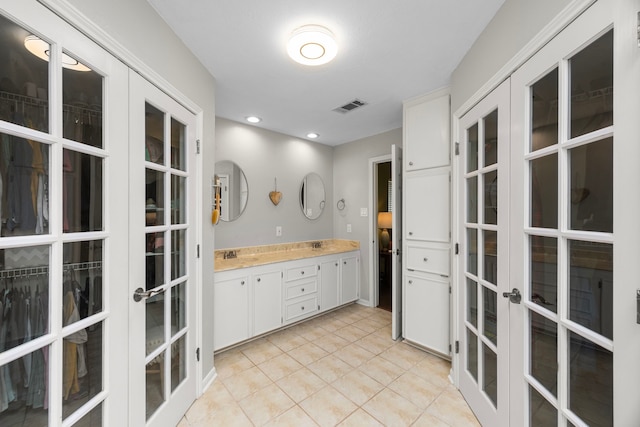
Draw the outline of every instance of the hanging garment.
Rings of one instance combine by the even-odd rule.
[[[4,365],[0,369],[0,413],[8,408],[9,401],[4,373]],[[0,354],[4,349],[4,338],[1,334],[3,330],[3,324],[4,326],[3,317],[3,309],[4,305],[2,300],[0,297]]]
[[[7,220],[7,229],[12,231],[16,228],[23,230],[34,230],[36,222],[35,213],[32,201],[32,171],[33,151],[28,141],[22,138],[12,137],[12,143],[13,157],[9,167],[8,200],[9,208],[9,212]]]
[[[31,364],[31,373],[26,396],[26,405],[34,408],[47,408],[47,389],[48,379],[46,374],[47,370],[47,355],[48,347],[44,347],[33,352]],[[42,295],[36,291],[32,313],[33,319],[33,333],[35,337],[44,335],[46,328],[46,322],[47,322],[43,308],[47,304],[47,300],[43,301]]]
[[[64,399],[67,400],[70,394],[74,394],[80,391],[78,380],[79,376],[79,366],[86,375],[86,366],[79,365],[84,363],[85,360],[79,360],[78,356],[78,345],[86,343],[88,338],[86,330],[82,329],[64,338],[64,352],[63,375],[63,391]],[[65,326],[76,322],[80,320],[73,291],[67,291],[64,298],[64,324]],[[84,353],[82,350],[82,355],[84,359]]]

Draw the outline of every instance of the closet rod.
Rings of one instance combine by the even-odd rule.
[[[48,274],[49,270],[49,266],[43,266],[39,267],[28,267],[4,270],[0,270],[0,279],[13,278],[18,278]],[[97,269],[102,269],[102,261],[93,261],[89,262],[66,264],[62,267],[64,272],[72,271],[77,271]]]

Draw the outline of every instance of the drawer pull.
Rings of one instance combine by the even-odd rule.
[[[304,292],[306,290],[303,288],[301,288],[301,292]]]
[[[257,282],[260,282],[261,280],[261,278],[257,278]]]
[[[301,271],[301,275],[304,275],[306,273],[303,271]]]
[[[411,161],[409,162],[409,166],[413,166],[414,163]]]
[[[423,259],[424,262],[428,262],[428,258],[426,257],[424,258]]]
[[[411,284],[414,282],[411,280],[409,280],[408,283]]]
[[[410,231],[408,234],[411,236],[413,235],[413,232]]]
[[[241,285],[244,285],[245,283],[244,279],[242,282],[241,280]]]
[[[304,306],[303,307],[302,305],[301,310],[304,310]]]

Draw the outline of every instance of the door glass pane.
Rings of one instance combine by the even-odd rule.
[[[148,355],[158,348],[161,345],[165,343],[165,327],[164,312],[165,292],[161,292],[145,300],[146,314],[146,355]]]
[[[474,332],[467,328],[467,370],[473,378],[477,381],[478,377],[478,348],[477,337]]]
[[[146,289],[149,290],[161,285],[165,283],[164,268],[164,233],[160,232],[154,233],[146,233],[146,254],[145,258],[146,264]]]
[[[531,256],[531,270],[530,297],[532,301],[557,314],[557,240],[554,238],[535,236],[530,236]]]
[[[186,255],[186,230],[173,230],[171,233],[172,240],[171,257],[171,279],[173,280],[182,276],[185,275],[186,269],[185,263]]]
[[[149,162],[160,164],[164,164],[164,113],[146,102],[145,107],[145,160]]]
[[[477,252],[478,244],[477,240],[478,230],[476,229],[467,229],[467,246],[468,250],[467,271],[473,275],[477,275],[477,266],[478,256]]]
[[[531,132],[531,151],[535,151],[558,143],[558,69],[556,68],[550,72],[531,86]]]
[[[467,171],[469,172],[474,171],[478,169],[478,125],[477,123],[470,127],[467,131],[467,138],[468,142],[467,151]]]
[[[484,224],[497,224],[497,211],[498,207],[497,202],[498,190],[497,171],[492,171],[483,175],[484,187]]]
[[[613,340],[613,245],[600,243],[577,241],[569,241],[569,254],[570,266],[569,289],[570,293],[569,304],[569,318],[574,321],[608,338]]]
[[[165,225],[165,220],[164,185],[164,181],[165,173],[150,169],[146,169],[145,177],[146,181],[146,189],[145,220],[147,226],[158,225]]]
[[[583,230],[607,232],[613,232],[613,138],[608,138],[603,140],[575,148],[569,151],[570,161],[570,189],[571,193],[570,216],[571,229],[576,230]]]
[[[557,396],[557,371],[558,367],[557,346],[557,337],[558,331],[556,323],[530,310],[530,344],[531,348],[530,357],[530,374],[555,396]]]
[[[186,310],[185,306],[186,302],[186,281],[173,287],[171,291],[171,327],[172,335],[184,328],[186,325]]]
[[[65,243],[63,247],[64,256],[62,296],[63,300],[63,326],[69,325],[94,314],[102,311],[103,292],[102,287],[102,273],[103,243],[100,239],[93,241],[86,241]]]
[[[49,157],[50,151],[48,145],[6,134],[0,133],[0,226],[1,236],[19,236],[49,233],[49,165]]]
[[[529,385],[529,398],[530,414],[529,418],[531,427],[545,427],[557,425],[557,411],[554,406],[550,403],[532,387]]]
[[[570,409],[586,423],[591,426],[613,426],[613,353],[572,332],[569,332],[569,391],[568,396]]]
[[[467,315],[467,321],[477,328],[477,309],[478,305],[477,288],[477,283],[472,280],[467,278]]]
[[[483,287],[483,333],[493,344],[497,344],[497,293],[485,287]]]
[[[483,383],[482,388],[495,407],[497,407],[497,355],[487,345],[483,344]]]
[[[478,178],[479,177],[475,176],[467,179],[467,222],[472,223],[477,223],[478,209],[478,202],[477,204],[478,194],[477,192],[478,188]]]
[[[493,284],[496,284],[497,280],[497,232],[484,230],[483,232],[484,248],[484,265],[483,278]]]
[[[531,202],[530,223],[531,227],[548,228],[558,228],[558,155],[555,153],[550,155],[540,158],[531,161],[531,175],[530,180],[531,184],[530,201]]]
[[[571,58],[569,63],[570,67],[571,97],[570,107],[571,111],[570,122],[572,138],[609,126],[613,125],[613,29],[612,29]]]
[[[171,375],[171,391],[173,392],[176,388],[186,377],[186,336],[183,336],[175,342],[172,346]]]
[[[74,427],[99,427],[103,425],[102,422],[103,416],[102,418],[103,405],[104,404],[100,403],[86,415],[80,419],[77,423],[73,424]]]
[[[146,419],[148,420],[155,412],[165,400],[164,386],[165,376],[165,358],[163,353],[154,359],[146,365]]]
[[[498,149],[498,110],[495,110],[484,118],[484,129],[485,133],[484,144],[484,166],[488,166],[497,163],[498,159],[497,157]]]
[[[103,77],[67,53],[63,53],[63,60],[63,136],[68,139],[96,147],[103,148],[103,127],[102,116],[103,94]]]
[[[49,110],[48,105],[49,81],[48,53],[51,49],[49,43],[41,39],[3,16],[0,16],[0,32],[2,39],[0,50],[0,107],[0,119],[30,128],[45,132],[49,131]]]
[[[103,230],[103,159],[93,156],[65,149],[63,153],[63,231],[68,232],[82,232]]]
[[[185,224],[186,220],[186,178],[174,175],[171,175],[171,224]]]
[[[186,158],[185,153],[186,127],[182,124],[172,117],[171,122],[171,167],[175,169],[185,170],[185,160]]]

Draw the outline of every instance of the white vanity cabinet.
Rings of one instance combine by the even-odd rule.
[[[282,325],[281,307],[282,291],[282,272],[279,268],[271,271],[259,272],[253,275],[253,335],[259,335],[275,329]]]
[[[341,293],[340,305],[358,300],[359,294],[359,256],[352,256],[342,257],[340,261],[341,265],[340,278],[340,295]]]
[[[450,332],[448,314],[449,288],[449,279],[412,273],[406,275],[404,291],[405,313],[410,314],[406,317],[407,321],[404,326],[404,332],[405,338],[444,355],[449,354],[449,336]]]
[[[216,274],[216,279],[214,283],[214,298],[213,315],[214,323],[213,327],[214,331],[214,351],[250,338],[249,321],[249,277],[244,270],[238,270],[236,271],[225,272]]]
[[[284,279],[284,324],[301,320],[315,314],[319,311],[318,296],[318,280],[319,264],[313,259],[307,259],[299,261],[285,262]]]
[[[404,147],[404,171],[410,171],[450,165],[449,135],[450,131],[450,102],[448,93],[436,94],[426,101],[406,102],[404,108],[404,124],[403,129],[405,142]]]
[[[340,262],[339,257],[326,257],[320,264],[320,275],[321,281],[320,286],[321,290],[320,301],[320,311],[325,311],[337,307],[339,303]]]
[[[344,254],[325,256],[320,262],[320,311],[330,310],[341,305],[356,301],[359,297],[359,252],[349,252]]]

